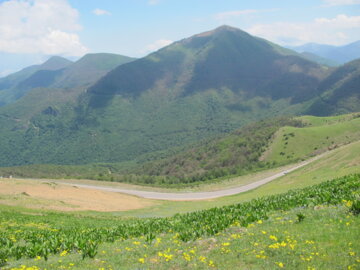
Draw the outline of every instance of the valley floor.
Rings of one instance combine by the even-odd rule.
[[[238,186],[242,187],[280,173],[293,167],[292,165],[248,175],[237,177],[233,179],[225,180],[220,183],[214,183],[207,185],[201,185],[196,188],[178,190],[144,187],[121,183],[87,180],[33,180],[29,183],[30,179],[0,179],[0,204],[32,208],[73,211],[84,211],[88,210],[103,211],[116,211],[116,215],[140,217],[166,216],[220,206],[246,201],[263,196],[285,192],[290,189],[305,187],[338,177],[353,173],[360,173],[360,142],[354,142],[329,152],[303,167],[298,169],[255,189],[239,194],[213,199],[197,201],[165,201],[145,199],[128,195],[106,191],[110,189],[130,189],[143,192],[172,192],[181,193],[213,191],[223,189],[231,189]],[[75,185],[90,185],[99,188],[104,186],[106,190],[95,190],[79,187]],[[67,186],[59,184],[59,182],[67,182]]]
[[[146,191],[130,189],[125,189],[110,187],[106,187],[98,185],[83,184],[71,183],[71,185],[75,187],[106,191],[118,193],[122,193],[136,196],[149,199],[161,200],[180,201],[206,200],[211,199],[233,195],[249,191],[257,188],[274,180],[294,171],[307,165],[319,159],[325,155],[330,153],[324,153],[308,160],[295,165],[293,165],[277,173],[272,175],[245,185],[240,186],[227,189],[221,189],[216,191],[200,192],[173,193],[167,192]],[[58,181],[55,183],[63,184],[67,184],[66,182]]]

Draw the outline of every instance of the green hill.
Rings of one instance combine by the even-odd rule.
[[[343,116],[318,118],[308,116],[297,118],[305,123],[305,127],[300,128],[294,127],[282,127],[277,131],[267,152],[263,155],[262,159],[268,162],[275,162],[281,164],[309,157],[340,146],[355,141],[360,140],[360,114],[352,114]]]
[[[34,87],[46,86],[53,80],[54,74],[58,71],[72,64],[72,62],[62,57],[55,56],[48,59],[47,61],[40,65],[36,65],[25,68],[20,71],[0,79],[0,106],[5,104],[14,102],[26,93],[26,91]],[[30,79],[33,75],[34,79]],[[40,74],[35,74],[40,71]],[[49,75],[47,77],[44,73]],[[29,83],[30,87],[27,87]]]
[[[360,111],[360,58],[344,65],[332,72],[320,85],[318,90],[319,96],[313,103],[308,110],[307,113],[314,115],[324,116],[325,115],[342,114],[356,111]]]
[[[160,161],[148,163],[130,172],[144,176],[137,179],[134,175],[130,177],[122,177],[128,181],[141,181],[145,183],[194,183],[219,178],[228,178],[232,176],[245,174],[255,170],[261,170],[305,159],[348,143],[360,140],[360,118],[358,113],[333,117],[316,117],[306,116],[293,119],[270,119],[251,124],[222,137],[193,145],[190,149]],[[146,176],[155,176],[152,178]]]
[[[292,97],[293,103],[307,97],[324,75],[324,70],[315,63],[305,60],[293,52],[285,50],[279,50],[279,47],[262,39],[254,37],[238,29],[227,26],[223,26],[214,30],[179,41],[146,57],[115,69],[89,89],[89,93],[94,95],[93,99],[99,100],[104,96],[119,95],[136,97],[148,91],[161,91],[161,89],[172,89],[171,93],[165,93],[170,95],[184,96],[212,89],[229,89],[233,92],[253,97],[259,95],[266,96],[276,99]],[[282,83],[286,83],[284,89],[278,89]]]
[[[132,58],[114,54],[109,54],[101,53],[99,54],[87,54],[74,63],[64,58],[56,56],[52,57],[44,63],[40,65],[27,68],[21,71],[6,77],[0,80],[0,101],[3,104],[12,103],[24,96],[27,93],[36,88],[63,89],[68,89],[77,87],[86,88],[95,82],[109,71],[117,66],[135,60]]]
[[[72,88],[81,86],[84,87],[88,87],[94,83],[108,72],[118,66],[124,64],[128,63],[135,60],[135,58],[114,54],[105,53],[98,53],[94,54],[88,54],[81,58],[72,65],[65,69],[61,75],[57,80],[51,87],[58,88]]]
[[[162,151],[198,141],[204,138],[231,131],[247,123],[272,116],[287,114],[294,114],[302,110],[303,106],[300,102],[311,98],[320,80],[327,72],[324,68],[278,47],[264,40],[252,36],[240,30],[226,26],[179,41],[146,57],[118,67],[102,78],[83,95],[79,106],[77,122],[80,137],[91,144],[90,149],[83,149],[83,162],[116,162],[130,160],[144,154],[156,151]],[[84,131],[91,128],[98,136],[84,135]]]

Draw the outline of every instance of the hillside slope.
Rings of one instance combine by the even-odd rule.
[[[333,149],[345,144],[360,140],[360,114],[355,114],[345,115],[334,117],[328,117],[320,118],[309,116],[298,117],[305,125],[304,127],[300,128],[287,126],[279,129],[274,136],[269,148],[263,156],[262,159],[268,162],[275,162],[278,164],[282,164],[316,155],[325,151]]]
[[[135,97],[152,90],[160,91],[167,88],[172,89],[171,95],[185,96],[212,89],[229,89],[234,92],[242,92],[243,95],[252,97],[260,95],[270,97],[274,99],[291,98],[294,103],[311,97],[311,91],[315,89],[319,80],[324,77],[324,72],[321,67],[314,63],[306,60],[285,49],[281,51],[279,47],[264,40],[252,36],[238,29],[227,26],[223,26],[211,31],[199,34],[177,42],[146,57],[115,69],[89,89],[89,94],[95,95],[94,99],[116,95]],[[286,87],[280,88],[284,83]]]
[[[188,146],[184,150],[175,152],[175,154],[167,153],[165,158],[156,161],[146,162],[145,156],[135,160],[130,164],[124,163],[104,163],[73,166],[65,165],[34,165],[4,168],[0,168],[0,175],[31,178],[65,178],[92,179],[150,185],[174,187],[191,187],[199,185],[224,183],[220,180],[228,180],[238,176],[247,175],[253,172],[258,172],[303,160],[308,158],[353,142],[360,141],[360,119],[358,113],[333,117],[322,117],[306,116],[295,118],[282,118],[270,119],[247,125],[228,134],[201,141]]]
[[[351,112],[360,111],[360,58],[344,65],[335,70],[324,80],[320,83],[318,90],[319,96],[315,98],[313,103],[307,111],[308,114],[322,116],[329,115],[342,114]]]
[[[277,119],[267,120],[246,126],[223,137],[201,143],[193,146],[187,150],[163,160],[146,164],[139,169],[135,169],[132,173],[142,175],[144,177],[123,177],[128,181],[150,183],[155,180],[157,184],[164,183],[188,183],[199,182],[219,178],[245,174],[251,171],[274,167],[307,158],[348,143],[360,140],[360,120],[359,113],[334,117],[314,117],[306,116],[293,119]],[[157,176],[152,179],[146,175]]]

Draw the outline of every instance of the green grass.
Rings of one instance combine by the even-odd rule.
[[[346,114],[333,116],[323,117],[322,117],[307,115],[296,118],[311,126],[319,126],[332,124],[349,121],[355,118],[358,118],[360,115],[359,113],[354,113],[350,114]]]
[[[344,206],[319,206],[307,208],[298,208],[287,211],[274,212],[270,215],[268,220],[260,220],[251,224],[245,228],[235,224],[226,230],[213,237],[207,237],[185,243],[179,240],[178,234],[169,232],[158,237],[150,244],[142,237],[111,243],[101,244],[96,259],[88,259],[82,260],[79,254],[63,252],[63,256],[51,256],[47,263],[42,259],[24,259],[16,262],[12,261],[3,269],[22,269],[21,265],[28,267],[37,267],[41,269],[158,269],[278,269],[357,269],[360,265],[360,242],[355,240],[360,238],[360,217],[349,214],[348,207]],[[301,222],[297,222],[299,213],[305,217]]]
[[[37,211],[14,207],[0,206],[0,239],[4,247],[0,251],[0,255],[13,245],[9,240],[20,246],[25,244],[30,253],[15,261],[12,255],[3,269],[15,269],[27,264],[29,270],[35,267],[51,269],[110,269],[124,268],[167,269],[177,268],[206,269],[210,268],[223,269],[236,267],[274,269],[286,267],[290,269],[313,267],[317,269],[327,269],[331,264],[341,268],[349,266],[357,268],[359,245],[352,240],[359,237],[359,216],[352,216],[349,211],[352,205],[359,204],[356,199],[359,191],[359,174],[342,178],[305,189],[292,191],[284,194],[253,200],[247,203],[232,205],[184,215],[176,215],[169,219],[124,219],[113,214],[83,213],[66,214],[48,211]],[[78,243],[84,237],[101,245],[95,250],[96,258],[82,260],[77,248],[67,248],[69,244]],[[47,262],[42,260],[34,249],[38,246],[37,242],[50,247],[60,239],[61,247],[54,252],[62,255],[50,255]],[[154,233],[152,240],[148,240],[149,232]],[[342,258],[334,260],[336,254],[341,254]],[[33,258],[26,259],[27,255]]]
[[[319,204],[334,205],[344,202],[351,207],[352,213],[357,214],[360,208],[360,203],[357,199],[360,186],[360,174],[344,177],[299,190],[293,190],[283,194],[256,199],[249,202],[184,214],[178,214],[170,218],[117,220],[110,225],[103,225],[103,221],[94,226],[87,224],[88,216],[82,221],[80,216],[76,222],[70,222],[75,216],[62,214],[63,217],[69,216],[65,221],[58,224],[49,221],[56,213],[50,213],[40,217],[27,217],[22,213],[15,213],[7,211],[2,212],[0,216],[0,265],[5,266],[10,260],[20,260],[24,258],[36,258],[40,256],[47,261],[51,254],[62,254],[63,252],[80,253],[83,259],[87,257],[94,258],[98,252],[98,246],[103,243],[112,243],[117,240],[126,240],[140,237],[144,237],[150,246],[157,237],[171,232],[177,234],[176,238],[184,242],[200,239],[204,237],[214,237],[225,230],[235,225],[239,227],[246,227],[251,223],[263,219],[268,220],[272,211],[287,210],[299,207],[312,207]],[[302,218],[299,222],[305,217],[301,214],[297,216]],[[93,223],[97,221],[93,218]],[[109,222],[108,218],[105,223]],[[58,215],[55,219],[59,219]]]
[[[340,117],[319,118],[313,117],[304,117],[305,123],[310,123],[310,126],[300,128],[294,127],[283,127],[279,129],[274,138],[269,150],[265,155],[265,160],[269,162],[275,162],[278,164],[285,164],[292,161],[306,158],[337,147],[360,139],[360,118],[348,118],[352,115],[347,115]]]

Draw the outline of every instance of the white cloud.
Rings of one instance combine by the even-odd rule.
[[[243,15],[245,15],[257,13],[259,12],[259,10],[249,9],[247,10],[239,10],[224,12],[219,13],[215,15],[215,18],[218,20],[222,20]]]
[[[324,2],[326,6],[334,6],[351,5],[355,5],[360,4],[360,0],[323,0],[323,2]]]
[[[96,8],[98,9],[94,9],[93,11],[93,15],[94,14],[98,16],[105,15],[111,15],[111,14],[110,12],[106,10],[100,9]]]
[[[312,42],[325,44],[340,45],[355,41],[355,40],[359,39],[360,25],[360,16],[349,16],[342,14],[332,18],[319,18],[307,23],[300,23],[278,22],[270,24],[257,24],[246,30],[252,34],[259,36],[277,43],[291,45],[297,45]]]
[[[141,54],[147,54],[151,52],[156,51],[174,42],[170,40],[160,39],[162,40],[158,40],[146,46],[141,52]]]
[[[70,6],[66,0],[10,0],[0,3],[0,51],[12,53],[30,53],[57,54],[75,56],[80,56],[88,51],[86,47],[82,45],[76,32],[82,29],[81,25],[78,22],[78,11]]]

